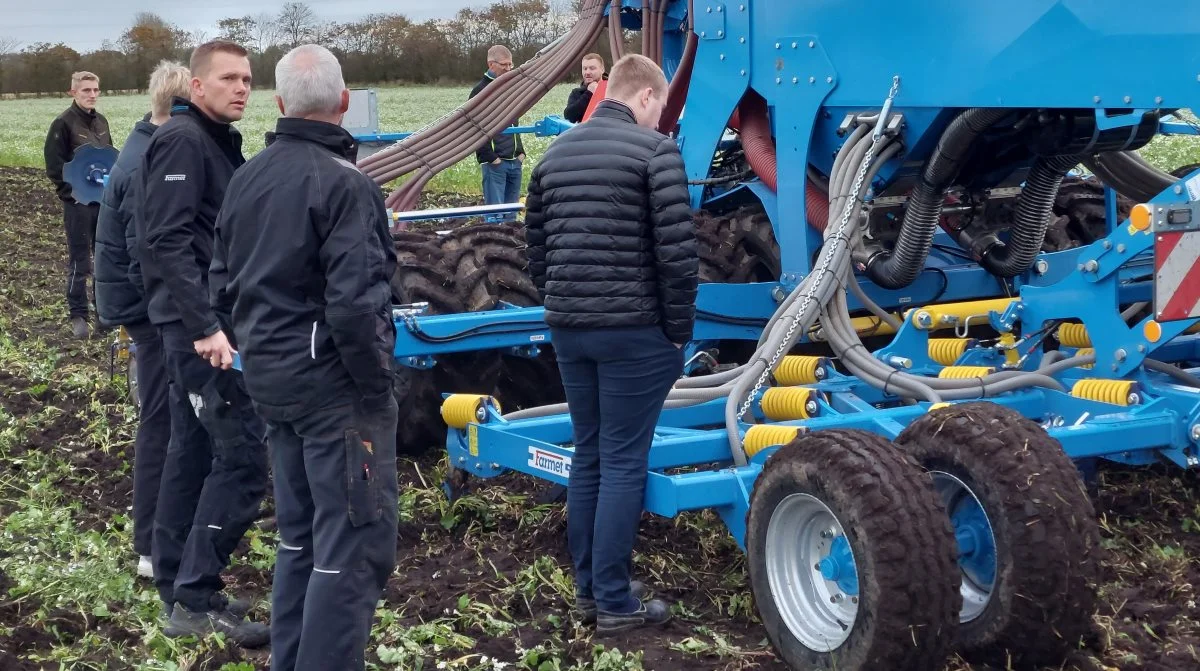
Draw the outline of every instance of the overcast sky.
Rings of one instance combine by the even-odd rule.
[[[206,0],[183,2],[172,0],[147,1],[143,0],[0,0],[0,37],[21,40],[17,50],[35,42],[62,42],[81,52],[99,48],[104,39],[116,41],[138,12],[151,11],[186,30],[206,29],[210,37],[216,35],[216,21],[231,16],[256,15],[265,11],[276,15],[286,0]],[[416,21],[450,17],[463,6],[483,7],[492,4],[487,0],[307,0],[308,4],[320,19],[342,22],[360,18],[370,13],[401,13]]]

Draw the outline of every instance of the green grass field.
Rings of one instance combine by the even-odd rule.
[[[0,166],[44,167],[43,146],[47,129],[54,118],[71,103],[67,97],[0,101]],[[467,98],[471,87],[414,87],[377,88],[381,130],[385,132],[415,131],[445,115]],[[263,149],[265,132],[273,129],[279,114],[274,102],[273,90],[254,90],[250,96],[248,108],[243,120],[235,124],[244,136],[244,151],[248,157]],[[134,125],[149,109],[149,95],[125,95],[101,98],[98,107],[109,121],[115,143],[119,148]],[[428,188],[470,195],[481,193],[480,174],[473,156],[469,157],[438,175]],[[561,114],[571,85],[559,85],[520,119],[522,124],[531,123],[549,114]],[[551,139],[526,135],[524,141],[530,164],[540,156]],[[527,183],[529,172],[527,168],[524,178]]]

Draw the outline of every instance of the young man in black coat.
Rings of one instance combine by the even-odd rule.
[[[276,69],[277,104],[283,114],[265,149],[246,164],[231,181],[217,226],[209,298],[222,321],[231,325],[242,359],[249,393],[267,424],[273,459],[274,488],[279,537],[272,596],[272,669],[362,669],[374,609],[395,562],[398,492],[396,461],[397,404],[392,394],[395,336],[389,281],[397,265],[381,190],[353,164],[358,149],[352,136],[339,125],[350,101],[337,59],[324,47],[303,44],[282,57]]]
[[[631,558],[644,498],[649,449],[665,397],[683,371],[682,346],[692,339],[699,264],[684,167],[676,142],[654,130],[666,100],[667,83],[660,68],[642,55],[629,55],[614,64],[604,99],[587,123],[570,130],[553,143],[532,173],[527,199],[526,232],[530,273],[542,296],[574,429],[574,452],[567,493],[569,547],[574,561],[578,607],[588,620],[595,614],[598,634],[667,622],[669,609],[662,600],[644,601],[644,586],[630,581]]]
[[[246,50],[234,43],[218,40],[198,46],[191,57],[191,100],[174,99],[171,118],[156,131],[145,153],[141,170],[142,209],[137,218],[140,255],[150,319],[160,330],[171,387],[170,408],[173,438],[169,447],[161,483],[152,556],[157,589],[170,616],[163,632],[169,636],[202,635],[218,631],[240,646],[257,647],[269,642],[269,627],[243,619],[249,605],[223,596],[221,575],[239,541],[258,515],[268,479],[264,424],[253,409],[240,372],[232,369],[235,351],[209,303],[208,286],[215,223],[230,178],[245,161],[241,151],[241,136],[230,124],[242,118],[250,90],[251,72]]]
[[[170,105],[173,97],[189,97],[190,73],[182,64],[164,61],[151,73],[149,87],[152,109],[148,120],[138,121],[121,149],[101,199],[95,246],[95,288],[97,312],[101,324],[110,327],[124,325],[134,343],[138,385],[139,417],[134,453],[134,489],[133,493],[134,549],[139,554],[138,575],[153,578],[151,555],[153,529],[161,476],[171,430],[168,400],[168,384],[161,338],[157,329],[150,321],[136,250],[136,227],[133,221],[140,206],[142,195],[138,189],[142,157],[155,131],[170,118]]]
[[[573,123],[578,123],[583,120],[584,115],[601,81],[607,81],[608,73],[604,71],[604,62],[603,57],[596,53],[589,53],[582,58],[581,65],[582,80],[580,86],[570,91],[566,107],[564,108],[563,117]]]
[[[91,254],[96,231],[99,208],[97,204],[84,204],[77,201],[62,174],[64,165],[72,160],[75,152],[79,147],[88,144],[103,147],[113,147],[107,119],[95,108],[100,92],[99,78],[91,72],[82,71],[72,74],[70,94],[74,97],[72,104],[51,123],[44,145],[44,157],[47,175],[53,183],[64,208],[64,222],[68,251],[68,263],[66,292],[69,319],[75,338],[87,338],[90,333],[88,322],[89,306],[87,291],[87,279],[92,273]]]

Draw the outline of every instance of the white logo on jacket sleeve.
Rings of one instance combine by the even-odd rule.
[[[174,181],[182,182],[186,180],[186,174],[169,174],[165,176],[164,181],[169,182],[176,182]]]

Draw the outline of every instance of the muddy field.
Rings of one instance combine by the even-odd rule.
[[[130,517],[133,413],[121,375],[109,381],[108,358],[112,333],[100,333],[84,344],[69,338],[62,293],[65,256],[59,207],[42,173],[29,169],[1,169],[0,178],[0,442],[0,669],[257,669],[269,666],[268,651],[242,651],[220,640],[169,639],[160,634],[159,606],[150,583],[134,577]],[[636,569],[662,596],[677,602],[675,622],[659,633],[600,641],[569,618],[564,597],[572,593],[562,504],[538,504],[545,487],[523,477],[506,476],[487,482],[450,506],[440,491],[444,465],[438,453],[401,464],[401,517],[397,567],[378,612],[370,646],[372,667],[406,669],[657,670],[780,669],[755,616],[741,554],[714,514],[688,514],[676,519],[646,518],[639,539]],[[1200,663],[1200,488],[1195,477],[1167,469],[1110,469],[1103,471],[1097,506],[1107,554],[1092,648],[1079,654],[1078,669],[1195,669]],[[275,538],[269,497],[261,520],[242,543],[229,576],[228,591],[259,601],[253,617],[267,622]],[[947,671],[985,668],[954,659]]]

